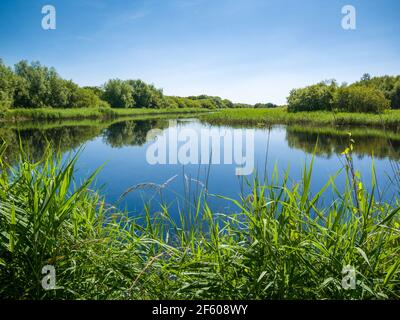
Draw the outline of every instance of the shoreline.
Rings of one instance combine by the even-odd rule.
[[[245,108],[231,109],[194,109],[190,108],[172,109],[121,109],[105,108],[91,109],[87,108],[83,109],[61,109],[40,108],[36,109],[10,109],[0,114],[0,123],[20,123],[32,121],[53,121],[76,120],[104,120],[130,118],[152,116],[168,116],[191,115],[198,116],[200,121],[213,125],[249,126],[282,125],[303,125],[325,127],[330,126],[334,126],[339,128],[343,126],[352,127],[363,127],[395,130],[400,128],[400,110],[391,110],[381,114],[332,112],[322,111],[299,112],[295,113],[289,112],[285,108],[263,109],[249,109]]]
[[[190,109],[186,108],[178,109],[125,109],[100,108],[92,109],[87,108],[83,109],[61,109],[40,108],[36,109],[11,109],[6,111],[0,115],[0,122],[6,123],[9,122],[14,122],[14,123],[30,121],[63,120],[98,119],[100,120],[105,119],[111,119],[138,116],[165,115],[196,114],[208,112],[210,110],[198,109]]]
[[[274,109],[228,109],[221,110],[200,117],[201,120],[213,125],[222,125],[226,124],[247,126],[245,125],[256,126],[271,125],[275,124],[292,125],[336,126],[353,126],[357,127],[364,126],[385,129],[385,128],[396,129],[400,127],[400,110],[392,110],[382,114],[334,112],[320,111],[301,112],[293,113],[289,112],[284,108],[276,108]]]

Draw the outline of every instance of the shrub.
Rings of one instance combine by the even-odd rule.
[[[133,89],[131,85],[127,81],[123,81],[119,79],[114,79],[108,81],[104,86],[104,92],[103,99],[109,103],[112,107],[117,108],[131,108],[135,106],[135,102],[133,98]]]
[[[333,96],[336,89],[336,83],[332,82],[329,86],[326,82],[321,82],[321,83],[303,88],[297,89],[293,89],[287,99],[288,103],[288,111],[296,112],[297,111],[305,111],[328,110],[332,109]]]
[[[394,86],[390,93],[391,101],[391,108],[394,109],[400,109],[400,79],[399,79]]]
[[[385,98],[384,94],[381,90],[371,87],[353,86],[348,87],[342,87],[337,90],[334,101],[335,108],[341,111],[354,112],[363,112],[378,113],[382,112],[390,107],[390,101]]]
[[[271,103],[258,103],[254,105],[254,108],[259,109],[268,108],[266,109],[273,108],[277,108],[278,106],[278,105]]]
[[[98,96],[89,89],[87,89],[79,88],[76,93],[75,97],[74,102],[71,106],[71,107],[78,108],[89,108],[87,107],[94,108],[99,107],[105,104],[100,102],[102,102]]]
[[[4,65],[1,59],[0,60],[0,111],[3,110],[7,109],[11,107],[13,103],[13,98],[15,87],[16,81],[15,76],[12,71],[11,69]]]
[[[356,82],[354,85],[373,88],[378,89],[382,91],[386,99],[391,100],[391,109],[396,109],[400,108],[400,76],[389,76],[387,75],[379,77],[372,77],[368,74],[364,74],[360,81]]]

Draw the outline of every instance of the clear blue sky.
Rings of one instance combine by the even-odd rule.
[[[351,82],[360,78],[362,74],[367,72],[373,75],[400,74],[400,1],[396,0],[218,0],[38,0],[2,0],[0,4],[0,56],[7,64],[11,65],[22,59],[41,61],[45,65],[54,66],[62,76],[83,85],[100,85],[110,78],[139,78],[163,88],[166,94],[182,96],[200,94],[218,95],[239,102],[266,102],[285,103],[289,90],[326,79],[336,78],[339,82]],[[355,6],[357,13],[357,29],[352,32],[341,29],[341,7],[347,4]],[[57,11],[57,30],[44,31],[41,27],[41,7],[47,4],[54,5]]]

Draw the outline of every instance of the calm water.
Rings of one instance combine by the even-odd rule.
[[[143,203],[150,203],[153,208],[158,207],[160,202],[168,204],[172,212],[189,211],[195,197],[207,187],[209,203],[215,211],[235,210],[230,202],[212,195],[219,194],[236,199],[240,195],[248,192],[244,179],[235,175],[236,164],[214,164],[210,165],[188,164],[149,164],[145,153],[155,141],[145,141],[148,131],[159,128],[158,137],[167,137],[175,131],[179,133],[188,129],[198,133],[212,127],[195,119],[180,119],[175,123],[167,120],[155,119],[143,121],[128,120],[111,124],[104,122],[84,122],[74,125],[70,123],[48,124],[24,124],[18,128],[3,124],[0,128],[0,137],[9,143],[7,155],[11,160],[15,157],[19,135],[25,145],[38,157],[42,154],[47,140],[54,145],[59,145],[67,157],[70,152],[75,152],[80,146],[84,146],[78,165],[76,177],[79,181],[100,166],[105,164],[97,178],[96,183],[106,197],[107,202],[127,209],[133,214],[143,212]],[[212,128],[221,133],[229,134],[254,132],[254,166],[260,177],[264,176],[265,169],[269,177],[275,165],[281,175],[290,167],[290,180],[296,182],[300,180],[302,167],[309,162],[318,139],[312,182],[312,189],[314,193],[326,183],[328,178],[342,168],[344,159],[341,154],[349,140],[344,128],[337,129],[329,128],[324,129],[278,126],[267,128],[242,128],[225,125]],[[367,186],[370,185],[372,158],[373,153],[379,188],[385,200],[391,200],[399,191],[397,184],[390,182],[397,178],[396,171],[400,148],[400,134],[393,132],[387,133],[377,130],[352,128],[352,134],[355,141],[354,162],[356,169],[360,171]],[[337,176],[336,183],[339,188],[343,188],[345,177],[344,173]],[[169,181],[160,194],[154,184],[161,184]],[[137,186],[120,201],[120,195],[133,186]],[[221,158],[223,158],[224,141],[221,139]],[[328,202],[332,192],[327,192],[325,198]],[[185,143],[180,141],[178,148]],[[231,146],[228,151],[233,152]]]

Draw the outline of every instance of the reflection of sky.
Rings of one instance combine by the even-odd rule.
[[[184,198],[188,198],[190,192],[192,201],[195,193],[201,191],[201,182],[205,184],[208,178],[208,192],[234,198],[238,198],[244,184],[242,179],[234,175],[237,164],[187,165],[183,166],[179,164],[155,165],[149,165],[146,160],[146,151],[150,143],[140,146],[126,146],[119,148],[113,148],[106,144],[102,137],[98,137],[87,143],[78,164],[80,176],[84,176],[98,167],[105,163],[104,167],[100,172],[97,179],[97,186],[105,185],[102,191],[107,197],[108,203],[113,203],[129,188],[140,183],[151,183],[162,184],[175,176],[163,192],[163,200],[170,205],[175,212],[179,209],[186,211]],[[286,169],[290,169],[290,182],[300,182],[303,166],[308,165],[312,158],[310,154],[297,148],[292,148],[288,146],[286,130],[284,127],[275,127],[270,131],[267,167],[267,176],[270,176],[275,165],[282,179]],[[312,192],[316,193],[342,166],[343,156],[335,155],[329,157],[317,156],[314,163],[312,181]],[[388,176],[394,176],[388,158],[375,159],[375,164],[380,190],[384,190],[389,186],[384,195],[385,199],[390,199],[394,192],[398,191],[397,187],[388,185]],[[266,150],[268,138],[268,129],[255,129],[255,150],[254,155],[256,171],[263,177],[266,155]],[[137,190],[128,194],[122,206],[126,205],[130,211],[140,211],[143,207],[143,199],[148,200],[156,193],[146,188],[147,192]],[[354,167],[361,172],[365,186],[370,187],[372,158],[368,156],[359,157],[354,156]],[[209,200],[212,208],[217,211],[226,211],[226,207],[235,208],[232,204],[224,200],[210,196]],[[204,126],[197,122],[185,122],[178,125],[178,131],[185,129],[195,129],[198,133]],[[345,176],[342,172],[336,179],[336,184],[339,189],[344,189]],[[326,202],[331,198],[332,192],[328,190],[325,195]],[[154,207],[160,198],[156,196],[153,200]],[[170,128],[163,131],[164,135],[174,129]],[[192,183],[185,182],[185,175]],[[239,130],[225,127],[224,130]],[[224,153],[221,149],[221,158]]]

